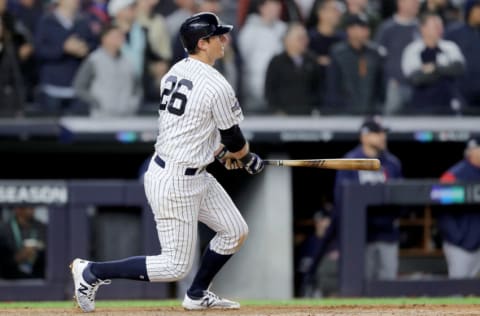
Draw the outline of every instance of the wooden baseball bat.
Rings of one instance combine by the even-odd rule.
[[[381,165],[379,159],[356,159],[337,158],[333,159],[311,159],[303,160],[305,159],[295,160],[264,160],[265,165],[279,166],[300,167],[307,167],[328,169],[343,170],[379,170]]]

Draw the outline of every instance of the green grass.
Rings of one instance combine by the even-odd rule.
[[[457,297],[435,298],[420,298],[352,298],[304,299],[282,300],[241,300],[242,306],[327,306],[350,305],[401,305],[424,304],[480,304],[480,297]],[[120,300],[116,301],[112,300],[99,300],[96,305],[101,308],[147,307],[147,308],[180,306],[180,300]],[[0,308],[70,308],[74,306],[73,301],[56,301],[34,302],[19,301],[15,302],[0,302]]]

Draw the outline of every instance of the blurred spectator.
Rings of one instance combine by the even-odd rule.
[[[43,5],[42,1],[38,0],[16,0],[15,5],[11,10],[12,15],[16,17],[23,27],[24,25],[31,35],[35,34],[37,25],[41,18],[43,14]]]
[[[107,5],[107,0],[91,0],[86,9],[86,13],[89,23],[91,30],[95,37],[99,38],[101,32],[106,25],[110,22],[110,18],[108,14]]]
[[[329,248],[331,243],[338,239],[339,222],[342,220],[339,216],[342,209],[342,197],[343,185],[347,183],[358,183],[364,185],[374,185],[396,179],[402,178],[402,170],[401,163],[398,158],[387,150],[387,128],[383,125],[379,117],[366,117],[360,128],[360,144],[346,154],[343,158],[378,158],[381,163],[381,169],[377,171],[351,171],[347,170],[337,171],[334,186],[334,207],[331,222],[323,237],[312,252],[313,253],[311,263],[307,268],[302,281],[302,288],[307,289],[312,286],[318,265]],[[365,275],[366,280],[390,280],[397,278],[398,267],[399,230],[397,220],[399,213],[393,209],[387,209],[380,207],[375,212],[371,211],[367,212],[366,226]]]
[[[196,0],[176,0],[174,1],[178,8],[173,12],[166,17],[166,21],[172,44],[175,41],[180,29],[181,24],[189,17],[194,14],[197,10],[196,5]]]
[[[308,18],[310,14],[311,11],[315,9],[314,8],[315,0],[296,0],[294,1],[299,9],[299,10],[301,17],[301,21],[305,22]]]
[[[222,12],[222,16],[220,17],[223,22],[227,24],[234,25],[234,29],[238,29],[237,19],[238,5],[238,1],[224,0],[220,0],[220,4],[222,8],[221,10]]]
[[[112,18],[112,22],[120,28],[124,33],[126,37],[126,40],[123,45],[121,51],[123,55],[129,59],[134,66],[136,74],[140,78],[142,78],[145,70],[147,49],[148,41],[146,32],[138,22],[136,22],[136,0],[109,0],[108,9],[109,14]]]
[[[285,23],[296,22],[304,22],[300,7],[295,0],[278,0],[281,6],[279,18]],[[243,27],[249,15],[258,12],[258,5],[264,0],[238,0],[237,19],[237,23],[239,28]]]
[[[325,259],[320,262],[316,270],[311,283],[307,287],[301,286],[298,290],[298,297],[327,297],[336,295],[338,291],[338,262],[339,256],[338,245],[335,243],[330,243],[329,247],[326,251]],[[329,226],[331,225],[330,210],[323,209],[316,212],[313,217],[314,225],[314,232],[309,236],[299,245],[298,253],[297,272],[301,281],[310,268],[314,260],[315,252],[319,243],[321,243]]]
[[[305,19],[304,24],[308,30],[315,28],[318,24],[320,19],[321,19],[319,15],[319,10],[323,8],[328,2],[334,1],[336,5],[336,9],[340,12],[339,20],[337,23],[337,27],[340,23],[343,17],[343,14],[346,10],[343,0],[315,0],[313,5],[307,18]],[[328,19],[331,15],[335,15],[334,11],[323,17]]]
[[[160,0],[137,0],[137,22],[142,26],[147,29],[148,36],[148,40],[152,50],[166,62],[170,61],[172,57],[172,51],[171,42],[167,27],[165,18],[161,15],[154,12],[154,8]]]
[[[155,8],[155,12],[156,12],[166,17],[172,13],[178,8],[176,4],[175,5],[175,0],[162,0],[158,2]]]
[[[308,35],[303,25],[299,23],[291,23],[287,29],[284,40],[284,51],[280,54],[272,58],[267,69],[265,87],[265,94],[268,102],[269,112],[286,115],[311,115],[313,110],[318,110],[320,103],[319,91],[320,81],[320,68],[316,61],[314,55],[307,51],[308,45]]]
[[[448,268],[448,274],[450,278],[467,278],[478,277],[480,272],[480,216],[478,205],[464,206],[459,210],[460,206],[452,207],[448,210],[439,212],[438,219],[438,225],[443,241],[443,250],[446,260]],[[465,158],[454,165],[445,172],[441,177],[441,181],[445,183],[466,182],[476,182],[480,181],[480,139],[471,138],[467,143],[465,154]]]
[[[412,113],[435,114],[446,114],[459,113],[461,110],[460,97],[456,87],[455,80],[465,71],[465,64],[463,55],[457,45],[453,41],[442,40],[443,30],[443,23],[439,16],[428,14],[422,17],[420,22],[422,38],[411,43],[405,48],[402,58],[402,69],[404,74],[413,86],[413,93],[408,112]]]
[[[467,107],[465,111],[468,113],[480,114],[480,31],[480,0],[468,0],[465,5],[465,22],[458,24],[450,29],[445,35],[445,39],[455,42],[459,47],[464,57],[467,66],[463,75],[459,76],[458,87],[465,101]]]
[[[122,55],[128,59],[134,65],[135,73],[141,81],[146,103],[158,101],[159,95],[159,82],[168,67],[168,63],[155,53],[148,38],[148,30],[141,25],[136,19],[138,10],[136,0],[110,0],[108,7],[109,14],[112,16],[113,22],[124,32],[126,39],[121,49]]]
[[[384,52],[376,44],[369,42],[370,34],[370,30],[368,26],[368,21],[361,15],[351,15],[346,21],[347,40],[334,45],[331,50],[330,55],[331,62],[327,70],[327,86],[325,104],[322,109],[326,113],[362,115],[376,113],[380,105],[383,101],[383,82],[382,77]]]
[[[101,32],[101,46],[91,54],[82,64],[74,80],[74,86],[77,94],[85,103],[89,104],[91,116],[100,117],[118,117],[131,116],[137,113],[139,108],[142,94],[142,90],[140,78],[136,75],[135,70],[129,59],[128,59],[120,53],[121,48],[125,40],[125,36],[121,30],[116,26],[108,26]]]
[[[32,55],[33,51],[33,47],[31,42],[30,33],[26,26],[13,15],[7,11],[7,0],[0,0],[0,17],[2,25],[4,29],[4,34],[6,34],[15,46],[19,60],[23,61],[27,59]]]
[[[0,101],[0,116],[14,117],[17,116],[22,115],[24,107],[24,87],[23,80],[18,61],[14,45],[10,39],[9,35],[6,31],[0,17]]]
[[[0,260],[0,278],[10,279],[25,278],[43,278],[45,275],[45,256],[46,234],[46,225],[34,218],[35,209],[30,206],[16,206],[13,211],[12,217],[5,223],[0,224]]]
[[[279,0],[259,0],[257,8],[257,13],[253,13],[249,15],[243,27],[240,31],[238,40],[241,57],[243,62],[242,66],[243,72],[243,90],[242,95],[246,114],[259,113],[264,113],[268,110],[264,94],[265,86],[266,71],[271,58],[282,51],[282,39],[287,27],[285,23],[280,20],[281,4]]]
[[[381,18],[381,20],[386,20],[390,18],[397,10],[397,1],[399,0],[376,0],[379,4],[380,8],[379,10]]]
[[[453,5],[450,0],[424,0],[421,5],[420,12],[421,15],[430,14],[438,15],[442,20],[444,25],[449,25],[450,23],[459,21],[461,19],[458,8]]]
[[[168,70],[171,64],[172,58],[172,50],[171,39],[167,27],[165,18],[161,15],[153,11],[159,0],[137,0],[137,22],[146,30],[147,40],[147,51],[146,62],[148,68],[143,79],[143,83],[145,95],[144,101],[147,103],[155,103],[155,110],[158,108],[157,104],[160,93],[160,82],[162,77]]]
[[[346,6],[346,11],[342,18],[341,25],[342,28],[346,28],[349,22],[351,16],[362,16],[366,19],[368,28],[369,27],[371,34],[375,34],[377,28],[381,21],[381,19],[378,12],[374,10],[369,5],[369,0],[345,0]]]
[[[87,19],[79,15],[80,0],[57,0],[55,11],[46,13],[40,20],[35,38],[36,53],[40,73],[39,82],[42,92],[40,103],[42,113],[49,115],[78,114],[86,114],[86,106],[76,99],[72,82],[76,72],[82,61],[98,43],[91,31]]]
[[[30,16],[35,21],[29,21],[26,12],[33,9],[27,8],[28,5],[35,0],[21,0],[13,13],[7,10],[7,0],[0,0],[0,23],[2,24],[4,36],[9,42],[13,44],[13,50],[16,56],[20,71],[23,77],[23,84],[24,88],[16,94],[21,93],[22,100],[27,101],[32,101],[33,99],[34,89],[38,82],[38,70],[33,55],[34,50],[32,34],[35,34],[29,28],[30,24],[24,24],[24,20],[26,23],[37,23],[39,16],[34,17]],[[26,13],[23,15],[16,15],[21,13]],[[17,16],[19,16],[25,19],[23,20]],[[41,12],[37,12],[36,13],[41,14]]]
[[[401,68],[402,53],[405,47],[420,36],[418,26],[417,16],[419,11],[420,0],[397,0],[397,10],[395,15],[382,23],[379,27],[374,41],[385,48],[387,52],[384,68],[384,77],[387,83],[385,96],[384,113],[386,115],[398,114],[409,102],[412,94],[411,87],[404,75]]]
[[[326,77],[327,67],[331,64],[330,54],[330,50],[333,45],[343,39],[344,37],[337,29],[339,24],[342,12],[342,7],[340,2],[336,0],[322,0],[314,12],[316,12],[316,23],[309,31],[309,48],[316,56],[317,62],[320,67],[320,82],[319,91],[321,100],[320,103],[322,103],[325,96],[326,82]]]

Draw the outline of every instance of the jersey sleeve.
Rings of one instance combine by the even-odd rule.
[[[213,118],[216,124],[217,128],[223,130],[228,129],[233,126],[240,123],[243,119],[243,113],[232,87],[225,81],[224,84],[215,87],[215,91],[214,96],[212,102],[212,108]]]

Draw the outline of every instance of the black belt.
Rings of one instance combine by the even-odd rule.
[[[195,175],[196,175],[200,168],[185,168],[184,176],[185,175],[190,175],[188,176]],[[165,164],[166,164],[164,160],[157,155],[156,155],[154,159],[154,160],[161,168],[165,168]]]

